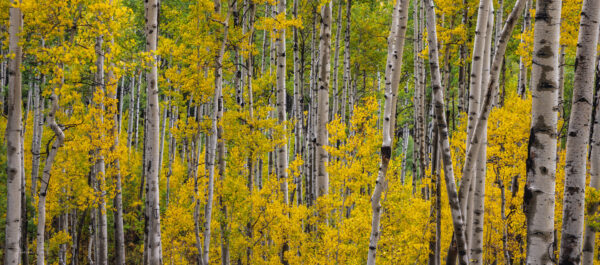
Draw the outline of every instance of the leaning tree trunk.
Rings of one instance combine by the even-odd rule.
[[[527,179],[524,191],[524,210],[527,221],[527,251],[526,260],[527,264],[553,264],[553,254],[547,250],[552,248],[554,227],[554,219],[557,140],[558,82],[558,69],[561,4],[561,0],[537,0],[536,15],[534,31],[534,41],[532,75],[532,107],[531,130],[528,147],[528,158],[526,162]]]
[[[22,203],[21,199],[22,185],[22,173],[21,162],[23,155],[20,148],[21,144],[22,123],[21,118],[22,114],[21,105],[21,68],[22,49],[19,44],[23,21],[21,9],[17,7],[11,7],[9,13],[10,20],[9,33],[9,52],[11,56],[8,64],[9,86],[7,102],[8,112],[6,132],[7,154],[6,170],[7,176],[7,191],[6,226],[5,241],[4,264],[11,265],[19,265],[21,232],[21,211]],[[17,4],[15,0],[12,4]]]
[[[160,124],[159,114],[157,54],[156,56],[158,37],[158,22],[159,0],[147,0],[145,5],[146,11],[146,37],[147,51],[151,54],[152,58],[147,74],[147,98],[148,106],[146,118],[147,128],[145,132],[147,140],[145,149],[147,162],[144,170],[146,170],[147,186],[146,199],[148,209],[145,211],[148,230],[148,250],[147,254],[149,265],[155,265],[162,264],[162,259],[160,221],[159,190],[159,178],[158,174],[159,170],[159,132]]]
[[[585,194],[587,151],[589,141],[590,121],[592,110],[594,80],[596,57],[596,48],[598,40],[600,12],[600,1],[591,0],[585,0],[582,6],[580,26],[577,49],[572,104],[566,148],[565,177],[562,234],[559,260],[559,264],[578,264],[581,260],[581,253],[583,237]]]
[[[370,239],[367,264],[374,265],[376,260],[376,256],[377,246],[380,235],[380,220],[382,208],[380,202],[385,183],[388,166],[391,158],[395,126],[393,122],[393,118],[396,114],[395,104],[399,82],[399,75],[402,65],[402,54],[408,18],[408,0],[397,1],[392,12],[392,22],[388,39],[388,51],[385,76],[385,99],[383,127],[383,135],[381,151],[381,159],[380,168],[371,199],[371,206],[373,213],[372,218]]]
[[[318,93],[317,122],[316,161],[317,159],[317,174],[316,183],[317,197],[328,194],[329,188],[329,178],[327,170],[328,158],[328,154],[324,147],[328,145],[328,132],[326,126],[328,122],[329,110],[329,96],[330,60],[330,53],[332,5],[331,0],[321,8],[321,27],[319,49]]]
[[[596,82],[596,93],[595,116],[593,122],[593,133],[590,145],[590,187],[597,190],[600,189],[600,108],[598,102],[600,96],[599,93],[600,82],[597,76]],[[596,229],[590,223],[586,224],[583,246],[583,265],[592,265],[594,260],[595,239]],[[589,206],[588,218],[595,215],[598,207],[598,203],[595,203]],[[597,73],[596,76],[600,73],[599,69],[596,69]]]
[[[61,128],[57,124],[55,119],[57,111],[59,107],[58,102],[58,97],[53,90],[52,97],[52,106],[50,111],[48,114],[48,125],[53,131],[55,133],[56,139],[48,153],[42,174],[42,178],[40,188],[38,204],[37,242],[36,243],[37,247],[36,251],[37,265],[45,265],[45,255],[44,244],[46,209],[45,207],[46,203],[46,199],[51,173],[52,166],[59,148],[63,145],[64,139],[64,134]]]
[[[445,107],[443,89],[441,85],[439,63],[438,59],[436,23],[434,3],[430,0],[428,0],[426,8],[427,37],[429,45],[429,61],[431,73],[431,82],[435,104],[435,114],[439,138],[442,148],[442,155],[446,187],[451,210],[455,237],[457,245],[460,265],[469,264],[469,255],[467,251],[467,246],[464,222],[458,198],[454,176],[447,124],[445,114]]]
[[[470,145],[476,120],[479,113],[480,107],[481,82],[486,40],[486,34],[491,0],[480,0],[477,23],[475,34],[472,61],[471,67],[468,109],[467,136],[467,150]],[[458,195],[462,213],[467,220],[473,214],[467,211],[467,204],[472,204],[473,196],[472,180],[475,175],[473,171],[463,172]]]

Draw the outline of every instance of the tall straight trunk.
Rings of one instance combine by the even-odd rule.
[[[565,104],[564,100],[564,82],[565,56],[565,45],[561,45],[559,54],[559,77],[558,86],[559,84],[558,93],[558,102],[559,106],[558,109],[559,113],[559,117],[563,118],[564,116],[564,108]]]
[[[316,154],[317,164],[317,197],[328,194],[329,188],[329,178],[327,170],[328,159],[328,154],[324,147],[328,145],[328,132],[326,126],[328,122],[329,112],[329,89],[330,67],[331,32],[332,2],[330,1],[321,8],[321,23],[319,49],[318,89],[317,126]]]
[[[432,90],[435,101],[435,114],[440,142],[442,149],[442,155],[447,193],[451,209],[454,231],[458,251],[459,261],[460,265],[469,264],[469,255],[467,251],[467,246],[464,222],[457,194],[457,190],[455,182],[447,126],[445,114],[445,107],[443,89],[441,85],[440,74],[437,45],[436,18],[434,5],[433,1],[424,1],[427,3],[426,10],[427,35],[429,46],[429,62],[430,66]]]
[[[283,143],[277,147],[277,172],[279,180],[281,183],[281,190],[283,198],[283,202],[287,204],[289,203],[288,192],[288,185],[287,181],[288,176],[287,172],[288,168],[288,151],[286,131],[286,120],[287,118],[286,111],[286,51],[285,28],[276,30],[275,44],[277,48],[277,66],[276,70],[277,100],[277,115],[278,121],[283,127],[284,134],[283,137]],[[286,14],[286,0],[278,0],[277,5],[277,13],[285,18]]]
[[[96,229],[94,229],[96,240],[97,238],[96,247],[97,251],[96,262],[100,265],[108,264],[108,242],[107,227],[106,204],[106,195],[105,160],[100,146],[94,151],[95,161],[92,178],[95,178],[95,183],[94,187],[95,191],[99,193],[100,197],[97,203]],[[96,88],[96,92],[105,95],[105,80],[104,76],[105,52],[102,47],[103,45],[103,36],[98,36],[96,39],[95,49],[96,55],[96,66],[97,70],[95,78]],[[104,115],[105,107],[103,101],[104,96],[101,96],[98,100],[96,108],[97,108],[103,113],[98,117],[93,118],[96,119],[100,119],[96,122],[100,125],[104,123]],[[100,136],[101,140],[104,140],[105,135],[101,134]]]
[[[128,129],[128,133],[127,144],[128,150],[130,150],[132,145],[133,136],[134,130],[134,120],[136,119],[134,115],[135,115],[134,110],[135,110],[134,105],[135,107],[135,80],[136,78],[135,74],[135,70],[131,77],[130,91],[129,108]]]
[[[294,124],[294,159],[301,158],[304,152],[302,147],[303,127],[302,99],[303,95],[303,81],[301,78],[301,70],[299,50],[298,28],[294,26],[293,31],[293,82],[294,86],[293,103],[293,110],[295,123]],[[295,181],[297,193],[297,205],[302,204],[302,192],[303,188],[302,177],[306,171],[299,168],[300,173],[297,180]],[[298,0],[293,0],[293,15],[296,20],[298,17]]]
[[[123,221],[122,185],[120,162],[119,158],[117,156],[112,162],[111,166],[114,172],[112,177],[115,184],[115,194],[113,200],[114,209],[113,213],[114,219],[114,240],[115,264],[120,265],[125,265],[125,245]],[[113,126],[110,132],[115,139],[110,151],[114,152],[118,149],[119,143],[120,122],[122,113],[122,107],[124,83],[122,82],[120,98],[117,98],[118,89],[117,84],[118,81],[114,74],[115,64],[111,61],[109,66],[109,70],[107,74],[106,90],[108,95],[115,103],[119,109],[119,113],[114,113],[112,118],[113,120]],[[107,48],[106,53],[108,54],[112,53],[110,47],[114,45],[114,37],[111,36],[111,45]],[[109,3],[113,4],[112,0]]]
[[[149,68],[146,73],[147,83],[147,99],[148,105],[146,117],[147,129],[145,132],[147,139],[145,150],[147,163],[145,168],[147,181],[146,202],[147,200],[146,219],[148,230],[148,250],[147,255],[149,265],[155,265],[162,264],[162,253],[160,223],[159,188],[159,132],[160,124],[159,113],[157,56],[156,56],[158,37],[158,26],[159,0],[149,0],[145,2],[146,16],[146,50],[151,54],[152,58]]]
[[[140,110],[141,93],[142,83],[142,76],[143,71],[140,71],[138,82],[135,112],[135,134],[134,149],[136,150],[138,149],[139,137],[139,130]],[[144,128],[146,127],[146,123],[143,124]],[[146,141],[145,138],[144,136],[144,141]]]
[[[209,176],[208,177],[208,196],[207,203],[205,207],[204,224],[204,230],[203,232],[204,240],[200,257],[201,257],[203,265],[208,265],[210,260],[209,256],[211,233],[211,226],[213,202],[215,166],[219,126],[218,125],[220,116],[219,113],[222,113],[223,105],[222,85],[223,81],[223,71],[222,67],[223,59],[228,41],[228,32],[229,26],[228,21],[231,14],[231,10],[229,10],[223,23],[223,37],[221,45],[215,58],[215,89],[214,93],[211,132],[207,145],[207,160],[206,165]],[[215,7],[215,13],[220,13],[220,8]]]
[[[33,96],[34,111],[33,124],[33,131],[31,151],[32,155],[31,183],[31,194],[33,198],[37,192],[37,185],[39,172],[40,162],[40,154],[44,121],[42,112],[44,107],[44,100],[41,94],[41,83],[35,82],[33,87],[34,91]],[[40,79],[44,81],[44,78]]]
[[[433,225],[430,229],[431,237],[429,243],[429,252],[428,265],[441,265],[441,199],[441,193],[440,164],[439,135],[438,130],[433,131],[432,144],[433,142],[432,151],[432,161],[431,166],[432,172],[431,179],[433,192],[432,190],[431,209],[431,213],[429,225]],[[433,126],[437,127],[434,116]]]
[[[582,6],[579,35],[576,56],[575,74],[573,84],[573,92],[571,114],[570,116],[566,149],[564,198],[562,231],[559,264],[579,264],[581,261],[583,237],[585,202],[587,152],[589,140],[593,98],[593,91],[595,75],[596,53],[596,47],[598,42],[600,11],[600,1],[585,0]],[[592,159],[592,164],[596,162]]]
[[[527,84],[527,67],[525,66],[525,62],[523,56],[519,56],[519,71],[517,91],[518,95],[522,98],[526,98]],[[528,30],[530,17],[530,10],[529,1],[527,1],[523,17],[523,22],[521,32],[521,36],[520,41],[522,45],[525,41],[524,36],[524,33]]]
[[[548,250],[553,243],[555,194],[557,126],[558,96],[558,70],[560,25],[561,15],[561,0],[537,0],[536,5],[536,16],[534,30],[534,41],[532,73],[532,107],[531,130],[528,147],[528,157],[526,165],[527,179],[524,191],[524,210],[527,221],[527,253],[526,260],[527,264],[551,264],[554,256]]]
[[[593,123],[593,133],[590,141],[590,187],[597,190],[600,189],[600,106],[599,102],[600,98],[600,80],[597,75],[600,74],[599,64],[596,65],[596,97],[594,113],[595,112]],[[585,229],[583,248],[583,265],[592,265],[594,260],[595,241],[596,229],[589,223],[587,223]],[[594,203],[589,206],[588,218],[595,215],[597,213],[598,203]]]
[[[376,256],[377,246],[380,235],[380,220],[382,207],[380,203],[386,180],[387,171],[392,152],[395,127],[392,117],[396,116],[396,110],[394,104],[396,100],[399,81],[399,73],[402,67],[402,60],[404,40],[408,18],[408,0],[403,0],[396,3],[392,12],[392,21],[388,41],[388,50],[385,77],[385,98],[382,145],[380,154],[381,158],[380,168],[371,199],[371,208],[373,212],[372,218],[370,239],[367,264],[374,265],[376,260]]]
[[[19,44],[23,21],[21,9],[16,7],[11,7],[9,11],[9,54],[11,54],[8,65],[8,81],[9,85],[7,102],[8,112],[6,131],[7,157],[6,167],[7,179],[6,187],[7,191],[6,225],[4,259],[4,264],[19,265],[21,232],[21,211],[22,203],[21,199],[22,185],[22,173],[21,162],[23,155],[20,148],[21,142],[22,127],[21,92],[21,68],[22,49]],[[11,3],[17,4],[15,0]]]
[[[46,203],[46,199],[51,173],[52,166],[59,148],[63,145],[65,135],[62,130],[55,121],[56,113],[59,110],[58,97],[53,90],[52,97],[52,105],[47,117],[48,125],[53,131],[56,137],[56,139],[48,153],[42,174],[42,178],[40,188],[38,204],[38,214],[36,251],[37,265],[45,265],[45,255],[44,244],[46,209],[45,207]]]
[[[413,103],[414,109],[413,146],[413,173],[417,173],[417,161],[421,161],[419,159],[420,151],[419,153],[421,139],[420,136],[420,129],[423,127],[419,124],[422,120],[418,117],[421,117],[422,106],[421,104],[421,81],[420,83],[422,69],[419,56],[421,49],[420,40],[421,42],[422,37],[419,24],[425,22],[419,19],[419,6],[421,1],[415,0],[413,9],[413,23],[414,28],[413,39],[414,37],[413,52],[414,78],[414,92]],[[418,174],[413,174],[412,178],[413,184],[413,193],[416,191],[414,191]]]
[[[473,195],[472,222],[470,229],[468,230],[470,234],[469,239],[469,243],[471,260],[473,264],[483,264],[483,238],[484,220],[485,188],[487,163],[487,127],[485,127],[481,133],[480,138],[482,142],[477,157],[474,183],[472,185],[474,190]],[[490,70],[492,42],[494,20],[493,11],[493,6],[490,6],[487,25],[483,61],[481,76],[481,81],[480,88],[489,82],[490,76]],[[479,102],[483,102],[484,93],[479,93]]]
[[[333,103],[332,111],[330,116],[330,120],[334,120],[338,111],[339,101],[338,76],[339,70],[338,72],[339,62],[339,55],[341,35],[341,30],[343,26],[342,23],[342,14],[343,0],[338,0],[338,12],[336,22],[337,26],[336,30],[335,45],[334,59],[333,70],[333,78],[332,85],[333,91],[332,95]]]
[[[343,78],[343,91],[341,107],[341,121],[345,122],[350,119],[346,119],[347,108],[346,104],[348,95],[348,92],[350,88],[351,73],[350,56],[350,42],[351,10],[352,0],[347,0],[346,11],[345,31],[344,36],[344,47]]]

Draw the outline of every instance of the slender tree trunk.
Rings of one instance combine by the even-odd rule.
[[[317,158],[317,197],[328,194],[329,190],[329,176],[327,170],[328,159],[328,154],[324,147],[328,145],[328,132],[326,126],[328,122],[329,112],[329,89],[330,67],[331,31],[332,3],[330,1],[321,8],[321,24],[319,50],[318,94],[317,121],[316,160]]]
[[[336,30],[335,43],[334,62],[333,69],[333,79],[332,83],[333,91],[332,95],[333,105],[331,114],[329,119],[331,120],[335,119],[335,117],[338,111],[339,101],[338,76],[339,70],[338,72],[339,62],[339,55],[341,35],[341,30],[343,26],[342,23],[342,14],[343,0],[338,0],[338,12],[336,22],[337,26]]]
[[[565,45],[561,45],[559,55],[559,77],[558,86],[559,84],[558,93],[558,100],[559,108],[558,106],[559,116],[560,118],[564,118],[564,80],[565,56]]]
[[[527,264],[551,264],[553,259],[552,255],[548,250],[553,243],[555,194],[557,125],[558,97],[558,69],[561,4],[561,0],[537,0],[536,15],[534,31],[534,41],[532,75],[532,107],[531,130],[528,147],[527,172],[527,179],[524,191],[524,210],[527,221]]]
[[[32,158],[31,181],[31,197],[33,198],[37,192],[37,185],[39,172],[40,162],[40,154],[42,137],[43,129],[43,123],[44,123],[42,114],[44,106],[44,100],[41,94],[41,89],[40,85],[44,83],[34,82],[34,89],[33,97],[34,107],[33,130],[31,153],[32,151]],[[43,76],[41,80],[44,80]]]
[[[596,59],[596,47],[598,42],[600,11],[600,1],[585,0],[582,6],[580,26],[576,56],[577,60],[573,85],[573,93],[571,113],[569,121],[568,135],[566,148],[565,177],[562,231],[559,264],[579,264],[581,261],[583,237],[586,176],[587,148],[589,143],[590,121],[592,112],[594,79]]]
[[[429,50],[429,61],[431,72],[431,80],[433,93],[435,101],[435,113],[438,130],[442,147],[442,154],[444,169],[444,174],[447,192],[451,209],[455,237],[458,249],[459,261],[460,265],[469,264],[469,257],[463,218],[458,198],[453,169],[448,135],[448,131],[445,114],[445,106],[443,93],[443,89],[441,85],[440,74],[437,45],[437,36],[435,10],[433,1],[427,1],[426,14],[428,44]]]
[[[277,147],[277,155],[278,177],[281,184],[281,190],[283,198],[283,202],[287,204],[289,203],[288,192],[288,176],[287,172],[288,168],[288,155],[287,136],[285,135],[286,129],[286,122],[287,118],[286,111],[286,44],[285,36],[286,32],[284,28],[275,31],[275,44],[277,47],[277,65],[276,74],[277,96],[277,115],[279,123],[283,125],[283,129],[284,133],[283,138],[283,144]],[[278,0],[277,7],[277,13],[285,18],[286,14],[286,0]]]
[[[146,48],[152,57],[151,63],[146,75],[147,81],[147,96],[148,106],[146,118],[147,128],[144,135],[147,135],[146,150],[147,153],[146,158],[148,163],[145,168],[147,180],[147,190],[146,199],[147,203],[146,218],[148,226],[148,261],[150,265],[157,265],[162,264],[162,252],[160,222],[159,187],[158,177],[159,169],[159,135],[160,121],[159,117],[158,82],[157,56],[156,56],[158,37],[158,26],[159,0],[147,0],[145,5],[146,11]]]
[[[341,120],[344,124],[348,119],[346,117],[347,110],[347,102],[348,92],[350,88],[351,71],[350,60],[350,42],[351,10],[352,0],[347,0],[346,11],[345,31],[344,36],[344,47],[343,78],[343,91],[341,107]]]
[[[408,18],[408,0],[397,1],[392,12],[392,21],[388,41],[388,51],[385,76],[385,105],[384,110],[383,133],[380,168],[371,199],[371,208],[373,212],[372,219],[370,240],[367,264],[374,265],[376,260],[376,256],[377,246],[380,235],[380,220],[382,208],[380,202],[386,180],[387,171],[392,152],[395,126],[392,122],[393,118],[396,114],[396,110],[394,104],[396,101],[396,95],[399,83],[399,73],[402,67],[402,60],[404,40]]]
[[[232,11],[229,10],[224,21],[222,21],[223,27],[223,37],[221,45],[215,58],[215,88],[213,106],[211,134],[207,144],[207,163],[206,163],[208,174],[208,196],[207,203],[205,207],[204,224],[204,229],[203,234],[204,238],[204,242],[201,254],[202,264],[204,265],[208,265],[210,260],[209,256],[211,233],[211,223],[212,217],[214,182],[216,154],[217,149],[219,113],[222,113],[223,105],[222,85],[223,81],[223,68],[222,70],[223,59],[228,41],[228,32],[229,26],[228,21]],[[220,4],[215,6],[215,13],[220,13]]]
[[[527,76],[527,67],[525,66],[525,62],[523,56],[519,56],[519,73],[517,91],[518,95],[522,98],[526,98],[527,84],[528,79]],[[522,45],[525,42],[524,33],[528,30],[530,13],[530,8],[529,1],[527,1],[524,13],[523,23],[521,31],[521,36],[520,41]]]
[[[135,71],[132,75],[131,80],[130,89],[129,110],[128,129],[128,133],[127,144],[128,150],[131,150],[132,143],[134,130],[134,120],[136,120],[135,113],[134,114],[135,98]]]
[[[52,97],[52,104],[50,112],[48,114],[48,126],[54,131],[56,138],[51,148],[48,152],[42,175],[39,195],[38,208],[37,239],[36,243],[37,247],[36,251],[37,265],[45,265],[45,255],[44,244],[46,209],[45,207],[48,188],[51,175],[52,166],[59,148],[61,147],[64,141],[64,134],[61,128],[57,124],[55,118],[59,108],[58,97],[53,90]]]
[[[23,155],[20,148],[21,142],[22,127],[21,92],[21,69],[22,49],[19,44],[23,21],[21,9],[17,7],[11,7],[9,11],[9,54],[11,54],[8,65],[8,81],[9,85],[7,102],[8,112],[6,132],[7,154],[6,168],[7,178],[6,188],[7,192],[6,225],[4,259],[4,264],[9,265],[19,265],[21,232],[21,211],[22,203],[21,199],[22,185],[22,173],[21,162]],[[11,3],[17,4],[15,0]]]
[[[469,242],[471,260],[473,264],[483,264],[483,242],[484,216],[485,192],[487,161],[487,127],[484,128],[480,135],[481,145],[477,158],[475,176],[475,182],[471,185],[474,186],[472,215],[473,221],[470,233]],[[490,76],[491,51],[494,20],[493,11],[493,6],[491,6],[489,11],[486,34],[481,82],[480,89],[489,82]],[[479,93],[479,102],[483,102],[484,93]]]
[[[590,187],[597,190],[600,189],[600,102],[599,104],[600,96],[600,80],[597,75],[600,74],[599,66],[597,63],[596,74],[596,102],[594,111],[595,113],[593,121],[593,129],[592,127],[593,134],[590,141]],[[583,246],[583,265],[592,265],[594,260],[595,240],[596,230],[590,223],[586,223]],[[588,215],[588,221],[597,213],[598,203],[594,203],[589,206]]]

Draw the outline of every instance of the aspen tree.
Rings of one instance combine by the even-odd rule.
[[[600,96],[598,92],[598,84],[599,80],[597,78],[596,83],[596,102],[594,111],[595,113],[592,124],[593,128],[592,129],[593,132],[590,144],[590,187],[596,190],[600,189],[600,104],[597,103]],[[598,203],[594,202],[588,208],[588,218],[586,223],[583,246],[583,265],[592,265],[594,260],[595,240],[596,230],[590,222],[591,216],[593,216],[597,213]],[[598,68],[600,64],[597,63],[596,68],[596,73],[598,73]]]
[[[600,1],[585,0],[582,6],[580,25],[577,49],[571,113],[569,120],[566,149],[565,175],[562,230],[559,264],[577,264],[581,262],[584,223],[587,150],[589,142],[593,97],[596,57],[596,47],[598,42],[600,11]],[[593,159],[591,164],[596,163]]]
[[[408,0],[397,1],[393,9],[391,26],[388,38],[388,51],[385,75],[385,99],[383,127],[383,136],[381,150],[381,159],[379,171],[371,199],[371,208],[373,212],[371,226],[371,231],[369,247],[367,264],[371,265],[375,264],[376,257],[377,245],[380,235],[380,220],[382,208],[380,202],[385,183],[387,182],[386,177],[389,162],[391,158],[395,126],[392,122],[393,118],[396,114],[396,110],[394,106],[397,91],[399,83],[399,75],[402,65],[402,54],[408,16]]]
[[[467,136],[467,149],[470,144],[473,134],[474,127],[480,107],[479,101],[481,92],[481,81],[483,64],[483,60],[485,49],[486,33],[491,0],[481,0],[479,4],[476,29],[473,47],[472,63],[471,67],[469,92]],[[461,210],[466,220],[471,218],[472,212],[467,210],[467,204],[473,204],[473,190],[472,181],[475,172],[468,171],[463,173],[458,194],[461,206]],[[470,227],[469,222],[466,227]]]
[[[329,193],[329,176],[327,170],[327,165],[329,160],[328,153],[325,148],[328,144],[328,132],[326,126],[328,122],[329,102],[330,55],[331,43],[331,32],[332,2],[328,1],[321,9],[321,24],[319,50],[318,92],[317,95],[318,99],[317,116],[317,131],[316,150],[317,168],[316,189],[318,198]]]
[[[16,6],[10,6],[9,15],[10,24],[9,29],[9,53],[11,56],[8,63],[8,97],[6,101],[8,112],[6,131],[7,155],[6,159],[7,187],[6,185],[7,192],[6,225],[4,259],[4,264],[19,265],[21,232],[21,206],[22,174],[21,161],[23,155],[20,148],[22,128],[21,93],[21,69],[22,49],[19,44],[23,23],[23,17],[20,6],[17,6],[21,3],[14,0],[10,2]]]
[[[33,100],[34,108],[33,129],[32,144],[31,148],[32,158],[31,181],[31,189],[32,197],[34,197],[37,192],[37,185],[39,172],[40,162],[40,154],[42,138],[43,130],[43,116],[44,100],[41,94],[41,89],[40,84],[44,82],[43,76],[40,83],[36,82],[34,84]]]
[[[145,132],[147,140],[145,146],[146,158],[147,162],[145,167],[147,180],[147,189],[146,196],[147,206],[145,219],[148,227],[148,250],[147,254],[149,265],[155,265],[162,264],[162,253],[160,223],[159,190],[158,176],[159,166],[159,131],[160,125],[159,112],[157,54],[156,56],[158,37],[158,14],[160,6],[159,0],[150,0],[145,2],[146,16],[146,48],[152,59],[150,62],[149,69],[146,74],[147,82],[147,99],[148,105],[146,118],[147,128]]]
[[[522,98],[526,98],[527,82],[528,78],[527,77],[527,68],[523,56],[519,56],[519,70],[518,81],[517,92]],[[520,41],[521,45],[523,45],[525,41],[524,38],[524,33],[528,30],[530,22],[530,1],[527,0],[523,18]]]
[[[59,108],[58,97],[54,91],[51,96],[52,102],[51,108],[48,114],[48,125],[55,135],[56,139],[48,153],[44,167],[40,187],[38,205],[38,214],[36,251],[37,265],[45,265],[45,257],[44,242],[46,219],[46,200],[49,183],[51,175],[51,170],[59,148],[62,147],[65,137],[63,131],[56,122],[56,114]]]
[[[467,246],[464,221],[457,194],[449,142],[447,125],[445,115],[445,106],[443,93],[443,89],[441,85],[439,63],[438,59],[437,40],[435,9],[433,1],[424,1],[427,5],[425,9],[426,11],[427,34],[429,51],[429,61],[431,73],[431,80],[435,103],[435,114],[438,132],[442,149],[441,155],[443,160],[444,174],[449,202],[450,204],[455,237],[457,245],[459,262],[460,265],[469,264],[470,259]]]
[[[483,264],[483,241],[485,192],[485,188],[487,163],[487,127],[484,128],[480,135],[482,143],[478,155],[476,163],[475,181],[472,185],[474,190],[473,194],[472,223],[469,229],[468,227],[470,253],[471,259],[473,264]],[[480,88],[489,82],[490,76],[491,51],[494,19],[493,12],[493,6],[490,6],[487,25],[482,70],[481,75],[482,75]],[[479,102],[483,102],[484,93],[479,93]]]
[[[527,172],[527,179],[524,191],[524,209],[527,221],[527,264],[551,264],[553,257],[548,250],[553,243],[554,220],[556,159],[558,95],[558,69],[561,4],[561,0],[537,0],[536,5],[536,16],[534,30],[534,40],[532,74],[532,107],[531,130],[528,147]]]
[[[341,117],[342,123],[346,121],[347,106],[347,102],[348,92],[350,88],[351,76],[350,53],[350,40],[351,12],[352,0],[346,0],[346,17],[344,35],[344,48],[343,75],[342,79],[343,87],[341,109]]]
[[[285,37],[286,31],[284,26],[280,29],[276,30],[275,35],[275,44],[277,48],[277,57],[276,80],[277,90],[277,115],[279,123],[283,125],[284,133],[286,130],[286,83],[286,42]],[[281,190],[283,197],[284,204],[289,204],[288,191],[288,172],[287,174],[288,166],[288,153],[287,138],[284,134],[284,143],[277,147],[277,156],[278,176],[281,183]],[[278,0],[277,5],[277,11],[278,15],[284,14],[282,15],[285,20],[286,12],[286,0]]]

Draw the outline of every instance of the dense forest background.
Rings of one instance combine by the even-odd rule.
[[[600,167],[597,52],[600,11],[599,0],[355,0],[66,0],[62,1],[0,0],[0,129],[7,133],[0,141],[0,183],[0,252],[5,264],[376,264],[551,264],[600,264],[594,255],[600,182]]]

